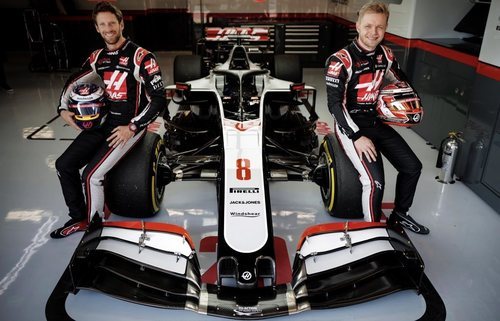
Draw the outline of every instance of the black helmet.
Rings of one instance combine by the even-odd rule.
[[[388,124],[400,126],[412,126],[421,122],[423,114],[423,109],[421,105],[420,99],[418,96],[407,82],[397,82],[397,83],[386,85],[380,92],[377,108],[378,116],[382,121]]]
[[[98,127],[103,123],[108,111],[105,101],[105,92],[103,88],[93,83],[82,83],[76,85],[73,89],[70,94],[68,107],[70,111],[74,113],[74,118],[77,125],[84,130]]]

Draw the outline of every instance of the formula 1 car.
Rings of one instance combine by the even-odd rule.
[[[446,312],[443,302],[425,274],[422,259],[401,226],[377,222],[362,222],[359,181],[356,173],[343,153],[334,135],[326,135],[319,147],[315,127],[318,117],[315,111],[316,89],[296,80],[302,77],[300,65],[296,57],[277,56],[271,71],[251,61],[244,47],[236,43],[225,62],[215,66],[206,77],[202,77],[202,57],[180,56],[176,58],[174,74],[176,84],[166,87],[178,111],[165,122],[166,131],[164,137],[149,132],[139,148],[113,170],[122,174],[108,176],[106,190],[109,207],[112,213],[139,218],[151,216],[158,211],[166,184],[174,181],[207,180],[216,182],[218,205],[218,223],[216,281],[203,283],[195,245],[188,231],[181,227],[167,223],[137,220],[125,221],[104,221],[96,215],[78,246],[67,268],[47,302],[46,314],[47,320],[71,320],[63,305],[69,293],[77,294],[80,289],[91,289],[128,301],[158,307],[192,310],[199,313],[239,319],[255,319],[292,314],[312,309],[334,308],[363,302],[403,290],[412,290],[425,299],[426,310],[419,320],[444,320]],[[289,283],[281,283],[278,276],[269,188],[270,181],[309,181],[318,183],[327,212],[333,216],[345,218],[346,222],[321,224],[307,228],[298,242]]]

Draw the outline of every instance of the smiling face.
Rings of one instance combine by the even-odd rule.
[[[383,40],[387,26],[387,17],[385,14],[379,13],[366,12],[363,16],[362,15],[356,24],[356,28],[358,33],[358,42],[360,46],[364,49],[368,51],[373,51],[379,43]]]
[[[117,18],[113,13],[109,12],[100,12],[96,15],[95,22],[95,26],[97,31],[102,37],[105,42],[108,49],[113,50],[118,49],[125,39],[122,34],[124,27],[123,21],[119,22]]]

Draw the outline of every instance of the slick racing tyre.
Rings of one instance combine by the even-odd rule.
[[[299,83],[303,82],[303,74],[299,56],[297,55],[275,55],[274,60],[274,66],[272,75],[277,78],[283,80],[289,81],[295,83]]]
[[[197,55],[177,55],[174,60],[174,82],[185,82],[194,80],[202,78],[203,74],[202,69],[202,57]]]
[[[320,147],[319,158],[319,165],[324,167],[323,178],[320,187],[322,198],[326,209],[331,216],[342,218],[363,218],[361,198],[361,184],[358,177],[358,173],[341,147],[335,135],[331,133],[324,137],[323,141]]]
[[[155,133],[147,132],[145,136],[132,151],[113,168],[107,176],[105,187],[106,202],[109,210],[113,213],[121,216],[141,218],[150,217],[154,215],[159,211],[164,192],[164,186],[159,183],[158,174],[159,161],[165,153],[165,149],[162,138]]]

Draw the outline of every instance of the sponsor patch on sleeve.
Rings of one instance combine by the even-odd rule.
[[[344,49],[342,49],[334,54],[334,56],[338,58],[344,65],[346,69],[350,69],[351,67],[351,60],[350,56],[346,50]]]
[[[99,53],[103,50],[101,49],[93,51],[89,57],[89,61],[91,65],[92,64],[97,60]]]
[[[152,75],[159,72],[159,66],[154,58],[149,59],[151,60],[146,61],[144,65],[148,75]]]
[[[135,54],[134,59],[134,63],[138,66],[139,66],[144,58],[148,53],[148,51],[142,48],[138,48]]]
[[[384,49],[386,56],[389,61],[393,61],[394,59],[394,55],[392,51],[389,47],[385,46],[382,46],[383,50]]]
[[[151,86],[152,86],[153,90],[156,90],[164,86],[163,83],[162,79],[160,75],[155,75],[150,82]]]
[[[329,64],[327,72],[327,76],[331,77],[338,78],[343,65],[342,64],[341,62],[337,62],[333,61]]]

